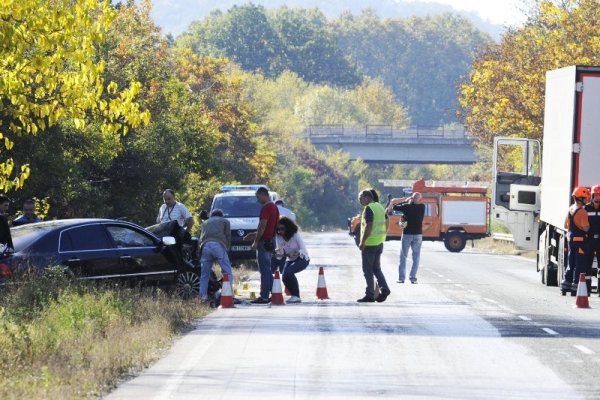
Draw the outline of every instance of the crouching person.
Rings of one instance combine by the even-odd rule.
[[[281,217],[278,222],[276,240],[277,244],[276,253],[285,256],[285,263],[283,267],[283,272],[282,281],[290,292],[291,297],[285,301],[288,303],[300,303],[301,301],[298,281],[295,274],[305,269],[310,263],[309,256],[299,231],[298,227],[294,221],[287,217]]]
[[[202,227],[200,237],[200,248],[202,249],[201,262],[200,297],[201,301],[208,301],[208,287],[211,270],[214,262],[218,262],[223,273],[227,273],[229,277],[229,281],[233,283],[233,275],[230,261],[228,255],[227,250],[230,246],[231,240],[231,234],[230,223],[227,219],[223,217],[223,211],[219,209],[214,209],[210,214],[209,219],[205,221]]]

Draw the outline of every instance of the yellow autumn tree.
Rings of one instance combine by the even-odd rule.
[[[128,88],[120,88],[113,82],[107,83],[102,79],[105,65],[100,50],[115,15],[109,0],[0,0],[0,138],[3,142],[3,147],[0,168],[0,192],[20,188],[29,175],[29,167],[24,165],[16,172],[10,154],[15,135],[37,134],[62,120],[69,120],[78,128],[83,128],[90,119],[99,120],[102,132],[106,134],[126,133],[127,129],[149,121],[149,112],[141,111],[135,100],[140,88],[139,83],[133,81]]]
[[[559,2],[546,0],[536,2],[530,12],[528,20],[523,27],[509,30],[499,43],[490,45],[473,63],[473,68],[466,83],[462,85],[460,94],[461,112],[471,134],[486,143],[491,144],[495,135],[535,138],[541,139],[543,128],[545,71],[572,65],[600,65],[600,8],[598,0],[563,0]]]

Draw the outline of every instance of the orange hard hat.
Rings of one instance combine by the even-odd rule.
[[[594,194],[600,194],[600,185],[597,184],[592,187],[591,193]]]
[[[572,194],[573,197],[580,198],[589,198],[590,196],[590,189],[586,187],[581,187],[581,186],[575,188]]]

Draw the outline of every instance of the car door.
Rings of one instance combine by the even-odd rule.
[[[66,266],[75,275],[87,279],[104,279],[117,277],[124,272],[119,268],[119,264],[115,250],[109,237],[101,224],[87,224],[89,225],[78,226],[67,228],[60,232],[59,237],[59,256],[62,264]]]
[[[177,271],[174,263],[168,258],[167,251],[158,239],[140,229],[124,224],[106,224],[105,227],[115,247],[116,254],[122,269],[126,271],[129,277],[138,279],[142,279],[152,281],[159,281],[172,280],[174,275]]]

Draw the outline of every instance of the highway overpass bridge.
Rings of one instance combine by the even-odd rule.
[[[366,162],[377,163],[422,164],[472,164],[478,161],[473,146],[474,139],[467,135],[464,128],[453,130],[441,127],[419,127],[397,130],[388,125],[369,125],[359,128],[348,128],[341,125],[313,125],[304,133],[304,137],[319,149],[342,150],[350,154],[350,159],[361,159]]]

